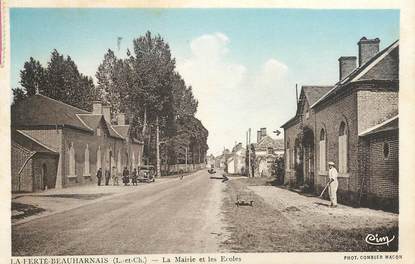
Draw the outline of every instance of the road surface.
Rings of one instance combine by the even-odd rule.
[[[20,225],[12,226],[12,256],[41,255],[136,254],[177,253],[197,253],[220,252],[220,242],[224,237],[224,230],[220,214],[224,184],[220,180],[210,179],[208,172],[204,170],[188,176],[163,182],[158,182],[142,186],[125,188],[138,188],[135,192],[85,206],[72,210],[41,218]]]

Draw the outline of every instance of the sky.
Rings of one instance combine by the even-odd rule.
[[[301,85],[333,85],[338,79],[338,57],[343,56],[358,56],[357,43],[361,37],[381,38],[380,49],[384,48],[399,38],[399,10],[323,10],[301,9],[96,9],[54,9],[12,8],[10,12],[11,52],[11,88],[19,86],[19,73],[25,62],[32,56],[46,66],[52,50],[56,49],[62,54],[71,56],[78,66],[79,71],[94,78],[98,67],[108,49],[113,49],[118,57],[125,57],[127,48],[131,48],[133,39],[142,35],[148,30],[163,37],[170,46],[172,54],[176,61],[177,70],[183,77],[187,85],[191,85],[199,104],[197,116],[209,131],[209,153],[219,155],[225,147],[231,149],[236,142],[245,142],[247,129],[252,128],[252,142],[256,142],[256,131],[265,126],[269,135],[277,138],[271,133],[296,114],[296,83],[300,89]],[[120,48],[117,47],[117,37],[122,37]]]

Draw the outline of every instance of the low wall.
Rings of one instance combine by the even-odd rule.
[[[193,172],[202,169],[206,168],[206,164],[205,163],[202,163],[198,164],[183,164],[165,165],[161,165],[161,172],[162,176],[175,174]]]

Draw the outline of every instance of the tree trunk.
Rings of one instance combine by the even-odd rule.
[[[160,160],[160,150],[159,133],[159,119],[157,115],[156,120],[156,166],[157,172],[156,170],[157,176],[158,177],[162,176],[161,175]]]

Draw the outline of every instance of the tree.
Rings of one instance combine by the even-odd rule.
[[[126,97],[128,96],[127,89],[129,83],[128,79],[131,75],[129,71],[130,69],[127,63],[122,60],[117,58],[112,50],[109,48],[107,52],[104,56],[103,62],[99,66],[96,75],[98,85],[97,88],[100,92],[102,96],[103,101],[111,106],[112,115],[113,114],[127,111],[124,103],[127,99]]]
[[[127,90],[128,97],[126,101],[131,112],[138,116],[142,116],[147,122],[143,122],[144,130],[147,123],[155,128],[155,137],[156,159],[157,175],[160,176],[160,133],[167,135],[169,131],[167,124],[172,123],[174,118],[173,96],[172,89],[172,80],[174,75],[175,61],[172,59],[169,46],[159,35],[153,37],[149,31],[145,35],[133,40],[134,54],[130,54],[126,62],[130,70],[131,74],[128,79],[129,84]]]
[[[92,106],[92,100],[99,96],[91,78],[84,75],[79,72],[76,64],[69,55],[65,58],[56,49],[52,51],[50,60],[45,68],[36,60],[31,57],[29,61],[25,62],[24,67],[19,74],[21,78],[20,83],[22,87],[13,88],[14,102],[15,103],[38,92],[49,97],[86,110],[90,110]]]

